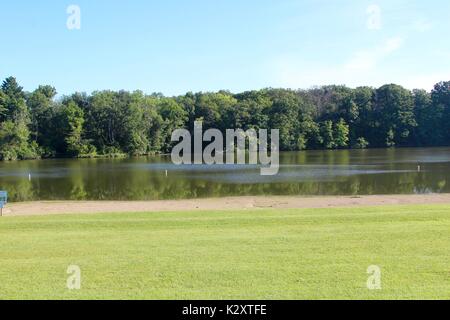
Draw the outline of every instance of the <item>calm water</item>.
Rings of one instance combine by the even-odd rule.
[[[78,160],[66,159],[16,162],[0,162],[0,189],[9,191],[10,201],[49,200],[138,200],[171,199],[249,195],[347,195],[437,193],[450,192],[450,148],[428,148],[424,149],[398,149],[323,151],[313,151],[282,153],[280,157],[280,173],[276,176],[260,176],[258,166],[176,166],[172,164],[169,157],[160,156],[144,158],[124,159],[88,159]],[[418,162],[423,170],[418,172]],[[168,178],[164,175],[168,169]],[[31,180],[27,177],[31,172]]]

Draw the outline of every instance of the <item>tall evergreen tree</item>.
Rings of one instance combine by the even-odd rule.
[[[39,151],[36,143],[30,143],[30,132],[28,126],[30,123],[30,115],[27,107],[23,88],[19,86],[15,78],[9,76],[2,84],[1,89],[0,110],[2,110],[2,116],[3,120],[0,124],[0,158],[4,160],[10,160],[36,158],[39,156]]]

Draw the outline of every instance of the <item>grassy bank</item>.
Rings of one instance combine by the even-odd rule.
[[[347,299],[450,298],[450,205],[433,205],[429,206],[402,206],[342,209],[300,209],[211,212],[141,213],[19,217],[0,219],[0,299],[20,298],[33,299],[125,298],[166,299],[309,299],[340,298]],[[70,291],[66,287],[68,265],[79,265],[82,273],[82,290]],[[368,265],[379,265],[382,271],[382,289],[373,291],[366,289]]]

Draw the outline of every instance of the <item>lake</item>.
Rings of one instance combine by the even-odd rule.
[[[250,165],[187,165],[177,166],[172,164],[169,156],[158,156],[123,159],[60,159],[13,162],[0,162],[0,190],[7,190],[11,201],[52,200],[144,200],[197,198],[246,195],[349,195],[396,194],[450,193],[450,148],[403,148],[401,149],[384,149],[287,152],[280,154],[280,170],[277,176],[260,176],[259,167]],[[420,162],[421,172],[417,170]]]

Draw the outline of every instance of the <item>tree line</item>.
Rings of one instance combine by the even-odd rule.
[[[82,157],[140,155],[170,152],[172,147],[171,136],[173,130],[180,128],[193,129],[194,121],[201,120],[205,130],[209,128],[225,129],[280,129],[280,150],[291,151],[310,149],[325,149],[409,146],[450,146],[450,81],[437,83],[431,93],[424,90],[409,90],[395,84],[390,84],[377,88],[367,87],[349,88],[345,86],[325,86],[304,90],[276,89],[271,88],[234,94],[227,91],[190,93],[173,97],[166,97],[158,93],[147,95],[140,91],[96,91],[91,94],[79,93],[56,98],[57,93],[54,87],[46,85],[40,86],[32,92],[25,92],[13,76],[3,80],[0,90],[0,160],[32,159],[56,157]]]

